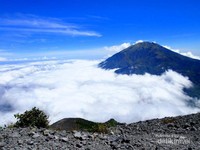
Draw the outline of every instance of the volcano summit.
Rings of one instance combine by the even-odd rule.
[[[115,73],[120,74],[125,74],[129,75],[134,74],[143,74],[148,73],[154,75],[160,75],[166,71],[168,70],[172,70],[184,76],[187,76],[192,83],[193,83],[193,87],[189,89],[185,89],[185,91],[189,96],[194,97],[200,98],[200,60],[194,59],[181,55],[166,48],[155,43],[147,42],[142,42],[131,46],[115,54],[109,58],[99,64],[99,68],[100,67],[104,69],[116,69]]]

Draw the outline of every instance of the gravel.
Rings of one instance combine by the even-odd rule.
[[[200,113],[190,115],[174,117],[169,117],[161,119],[157,119],[142,121],[136,123],[128,124],[120,124],[115,127],[109,128],[109,133],[92,133],[81,131],[71,131],[30,128],[6,128],[0,129],[0,150],[72,150],[107,150],[111,149],[138,150],[166,150],[170,149],[191,150],[200,150]]]

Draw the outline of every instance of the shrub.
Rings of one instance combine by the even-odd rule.
[[[104,133],[108,133],[108,128],[105,123],[98,123],[96,129],[93,129],[97,131],[95,132]]]
[[[162,118],[162,123],[167,124],[176,122],[175,121],[175,119],[173,118],[167,117],[163,119]]]
[[[111,119],[106,122],[104,123],[109,127],[114,127],[118,125],[119,124],[116,120],[112,119]]]
[[[48,127],[49,124],[48,117],[44,112],[35,107],[33,108],[31,109],[33,110],[27,111],[26,111],[22,114],[15,114],[14,116],[17,120],[17,121],[14,126],[17,127],[31,127],[44,128]]]

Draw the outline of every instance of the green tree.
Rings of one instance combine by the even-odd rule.
[[[45,128],[49,126],[48,116],[41,110],[39,110],[39,109],[35,107],[30,110],[31,111],[26,111],[22,114],[15,114],[14,116],[17,120],[17,121],[14,126],[15,127],[30,127]]]

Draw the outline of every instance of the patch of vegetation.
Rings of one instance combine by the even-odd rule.
[[[91,125],[91,129],[90,127],[88,131],[91,132],[105,133],[108,133],[108,127],[103,123],[95,123],[92,127]]]
[[[162,121],[163,125],[164,124],[174,123],[176,121],[174,120],[176,119],[172,118],[166,117],[168,118],[164,118]]]
[[[119,124],[116,120],[112,119],[111,119],[106,122],[104,123],[109,127],[114,127],[118,125]]]
[[[49,125],[48,117],[43,111],[38,109],[38,108],[35,107],[30,110],[31,111],[26,111],[22,114],[16,114],[14,115],[17,120],[17,121],[14,125],[14,127],[32,127],[43,128],[47,128]]]
[[[108,133],[108,129],[109,127],[113,127],[117,125],[119,123],[113,119],[111,119],[108,121],[104,123],[97,123],[82,119],[78,119],[77,122],[76,122],[80,130],[85,130],[89,132],[95,132],[104,133]]]

